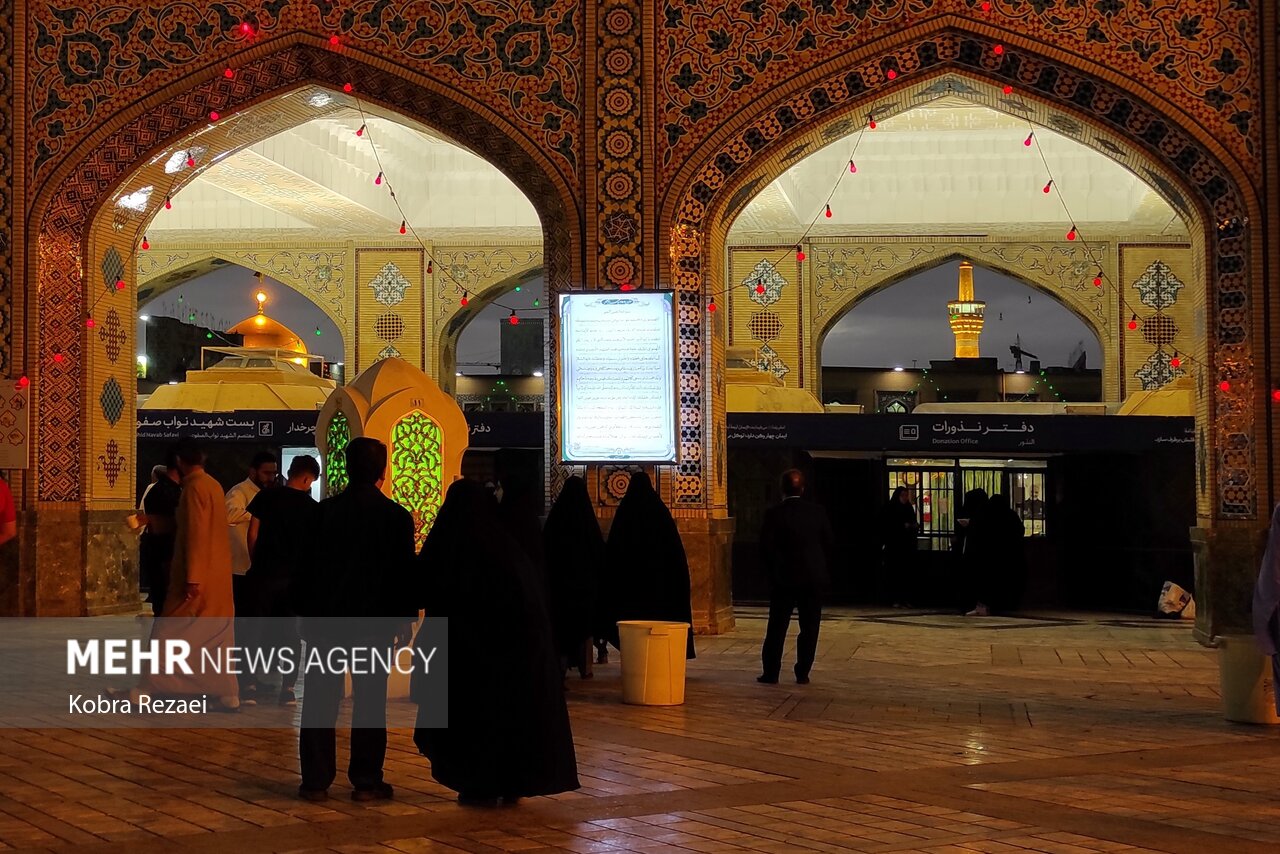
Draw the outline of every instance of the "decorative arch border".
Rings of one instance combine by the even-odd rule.
[[[35,197],[28,238],[37,248],[26,291],[27,340],[14,343],[27,351],[27,373],[36,385],[37,460],[33,475],[36,499],[43,502],[84,502],[93,451],[81,442],[93,413],[85,359],[98,344],[84,324],[96,271],[86,270],[90,229],[107,197],[145,160],[208,122],[211,103],[228,116],[306,82],[337,88],[356,78],[372,103],[417,120],[476,152],[505,171],[535,205],[541,219],[549,292],[569,287],[580,251],[581,211],[576,195],[542,152],[506,121],[447,83],[407,70],[371,55],[327,50],[319,37],[299,32],[263,43],[247,52],[233,79],[224,78],[219,67],[204,67],[136,100],[71,152]],[[553,431],[547,433],[554,453]]]
[[[968,260],[974,267],[1000,273],[1015,279],[1029,289],[1045,295],[1081,320],[1104,348],[1116,337],[1116,330],[1103,324],[1098,318],[1089,316],[1080,306],[1063,299],[1055,282],[1039,268],[992,262],[989,255],[980,255],[981,245],[974,245],[975,252],[962,252],[950,241],[939,240],[940,247],[912,258],[903,267],[897,267],[870,278],[854,292],[850,292],[829,311],[813,317],[811,345],[807,356],[820,364],[822,347],[827,335],[846,315],[871,296],[895,286],[917,275],[955,261]],[[815,266],[822,264],[821,253],[828,245],[814,244]],[[1091,270],[1081,279],[1093,276]],[[1105,308],[1107,304],[1103,299],[1099,304]]]
[[[823,77],[806,76],[713,137],[682,171],[662,205],[661,228],[670,235],[670,281],[685,300],[691,294],[700,309],[702,291],[722,291],[726,234],[733,212],[802,153],[825,132],[831,142],[859,127],[869,111],[885,116],[919,80],[959,75],[986,89],[1008,85],[1033,108],[1028,118],[1046,124],[1034,109],[1049,107],[1101,132],[1115,134],[1164,168],[1162,192],[1187,218],[1199,264],[1206,272],[1208,377],[1202,377],[1201,425],[1212,425],[1212,437],[1201,440],[1200,508],[1216,519],[1256,519],[1259,476],[1256,406],[1261,390],[1253,374],[1253,302],[1259,290],[1257,248],[1251,245],[1247,223],[1258,218],[1259,204],[1247,173],[1211,140],[1195,138],[1134,93],[1111,81],[1121,79],[1106,69],[1085,70],[1039,54],[1017,40],[1002,41],[1002,55],[994,54],[995,40],[955,29],[944,18],[938,28],[905,30],[899,43],[855,64],[833,63]],[[723,322],[704,323],[701,310],[687,334],[682,325],[681,379],[703,374],[702,360],[710,355],[712,383],[694,402],[681,401],[682,423],[711,424],[709,437],[698,431],[697,445],[723,446],[724,408],[717,371],[724,358]],[[724,471],[704,472],[701,467],[680,474],[698,478],[700,490],[710,489],[712,502],[722,503]],[[683,359],[686,340],[696,349],[693,358]],[[1181,207],[1170,198],[1170,191],[1184,200]],[[896,81],[887,80],[887,69],[896,70]],[[1206,379],[1213,389],[1203,395]]]

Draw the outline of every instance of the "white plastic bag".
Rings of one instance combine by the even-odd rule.
[[[1192,604],[1192,597],[1190,593],[1175,583],[1167,580],[1163,586],[1157,604],[1157,611],[1160,616],[1169,617],[1179,617],[1187,607]]]

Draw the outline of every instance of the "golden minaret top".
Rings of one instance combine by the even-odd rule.
[[[974,300],[973,265],[966,260],[960,264],[959,274],[958,298],[948,303],[948,308],[951,328],[955,337],[955,358],[980,358],[979,340],[984,324],[985,302]]]

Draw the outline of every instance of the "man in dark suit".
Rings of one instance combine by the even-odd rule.
[[[833,549],[833,535],[826,513],[821,507],[803,498],[805,486],[803,474],[795,469],[783,473],[781,480],[783,502],[766,511],[761,534],[761,547],[771,586],[770,614],[762,652],[763,673],[757,681],[768,684],[778,683],[783,649],[793,610],[798,610],[800,630],[797,645],[797,660],[794,670],[798,684],[807,684],[816,653],[821,611],[821,594],[828,581],[828,563]]]
[[[408,644],[417,612],[415,528],[411,513],[380,492],[388,461],[386,446],[370,437],[353,438],[345,450],[349,484],[342,492],[321,502],[315,512],[314,536],[308,560],[301,563],[292,598],[308,648],[307,661],[328,661],[331,649],[338,652],[355,647],[383,649]],[[344,688],[344,673],[310,666],[304,672],[300,735],[301,797],[314,801],[324,800],[336,774],[336,722]],[[367,666],[352,673],[352,729],[348,775],[356,801],[392,799],[393,788],[382,779],[387,742],[386,713],[388,672]]]

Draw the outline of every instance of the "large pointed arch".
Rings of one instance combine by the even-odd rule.
[[[119,362],[119,341],[107,333],[108,320],[86,329],[86,308],[96,302],[117,315],[110,328],[117,328],[128,304],[112,305],[113,300],[133,300],[133,290],[103,299],[101,280],[117,275],[104,258],[100,265],[87,252],[95,221],[106,219],[104,230],[112,227],[103,206],[116,187],[141,164],[210,121],[209,110],[217,108],[221,120],[308,82],[336,89],[357,80],[364,100],[378,108],[413,119],[481,156],[506,173],[535,206],[541,220],[549,291],[567,287],[580,252],[581,214],[576,188],[541,146],[503,117],[441,78],[432,78],[355,49],[332,51],[319,36],[296,32],[261,42],[247,52],[232,78],[224,76],[221,65],[205,66],[154,91],[144,91],[63,157],[37,194],[29,223],[29,239],[39,249],[27,272],[26,339],[14,342],[27,353],[27,372],[37,384],[37,459],[31,475],[37,499],[43,502],[77,502],[87,506],[94,472],[120,472],[123,444],[113,440],[111,448],[86,447],[87,420],[103,419],[112,426],[132,413],[131,405],[106,404],[107,388],[100,393],[96,382]]]
[[[670,237],[669,281],[683,293],[697,297],[723,292],[726,235],[735,213],[760,189],[813,147],[839,138],[866,123],[869,114],[882,118],[907,109],[930,86],[962,84],[970,98],[1008,112],[1014,103],[1030,123],[1074,130],[1077,138],[1136,170],[1183,214],[1192,237],[1197,269],[1203,271],[1206,284],[1206,337],[1197,356],[1202,393],[1198,416],[1199,510],[1202,518],[1256,519],[1261,490],[1268,482],[1270,446],[1257,416],[1268,387],[1254,367],[1255,311],[1262,294],[1260,247],[1251,243],[1248,223],[1259,216],[1258,200],[1248,174],[1215,140],[1185,131],[1193,122],[1169,104],[1155,109],[1156,96],[1101,68],[1074,65],[1080,61],[1017,37],[998,41],[983,28],[965,29],[953,16],[941,16],[929,26],[911,28],[848,59],[834,60],[813,73],[797,76],[706,140],[678,173],[661,205],[660,231]],[[711,379],[698,399],[681,408],[709,428],[698,438],[713,466],[723,466],[723,457],[711,450],[723,446],[724,412],[722,381],[724,350],[723,321],[701,310],[682,335],[699,344],[699,358],[682,364],[682,372]],[[697,475],[713,504],[723,497],[723,472],[698,470]]]

